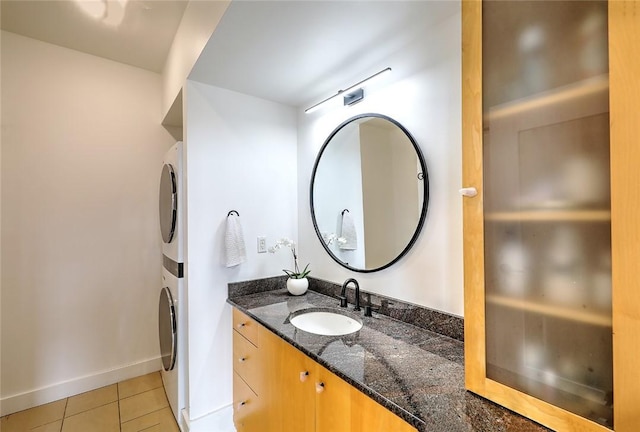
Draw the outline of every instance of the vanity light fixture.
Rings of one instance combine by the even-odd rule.
[[[352,105],[360,101],[364,98],[364,90],[361,88],[366,84],[387,72],[391,71],[390,66],[380,71],[349,87],[343,90],[339,90],[337,93],[306,109],[304,112],[308,114],[317,110],[320,106],[338,96],[343,95],[344,97],[344,105]]]

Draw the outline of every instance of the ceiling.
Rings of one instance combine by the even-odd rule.
[[[440,22],[459,13],[461,2],[424,0],[404,1],[236,1],[231,3],[191,73],[190,79],[292,106],[309,106],[387,67],[392,67],[392,79],[396,80],[420,70],[439,47],[426,41],[434,41],[433,32]]]
[[[187,0],[1,0],[1,12],[0,27],[4,30],[39,40],[156,72],[161,74],[174,37],[187,4]]]
[[[459,13],[460,2],[456,0],[418,0],[312,1],[233,0],[205,48],[190,76],[194,80],[292,106],[310,105],[387,67],[392,67],[392,79],[397,80],[419,70],[438,46],[424,41],[434,41],[433,32],[440,22]],[[11,32],[160,73],[163,68],[173,39],[189,0],[1,0],[1,29]]]

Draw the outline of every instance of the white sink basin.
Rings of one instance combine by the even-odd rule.
[[[290,322],[297,328],[304,331],[315,334],[329,336],[339,336],[353,333],[361,329],[363,325],[360,321],[342,314],[338,313],[323,311],[310,311],[301,313],[291,318]]]

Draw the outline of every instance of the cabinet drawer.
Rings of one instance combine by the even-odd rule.
[[[256,394],[260,395],[260,382],[261,378],[260,374],[261,368],[260,350],[239,333],[239,332],[233,331],[233,369],[253,390]]]
[[[233,328],[241,334],[248,340],[256,346],[259,346],[259,324],[255,321],[237,309],[233,307]]]
[[[234,424],[238,432],[247,432],[258,431],[261,423],[261,402],[259,398],[237,373],[233,373],[233,418]]]

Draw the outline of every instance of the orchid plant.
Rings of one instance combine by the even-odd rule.
[[[346,238],[337,236],[337,234],[333,233],[329,234],[323,233],[323,237],[327,246],[331,245],[335,241],[339,247],[340,246],[348,242]]]
[[[296,250],[296,244],[291,240],[287,238],[282,238],[278,240],[274,246],[269,248],[268,250],[270,253],[274,253],[278,250],[282,248],[289,248],[292,253],[294,261],[294,270],[283,269],[283,272],[293,279],[303,279],[312,271],[308,269],[309,265],[308,263],[302,271],[299,270],[298,262],[298,258]]]

